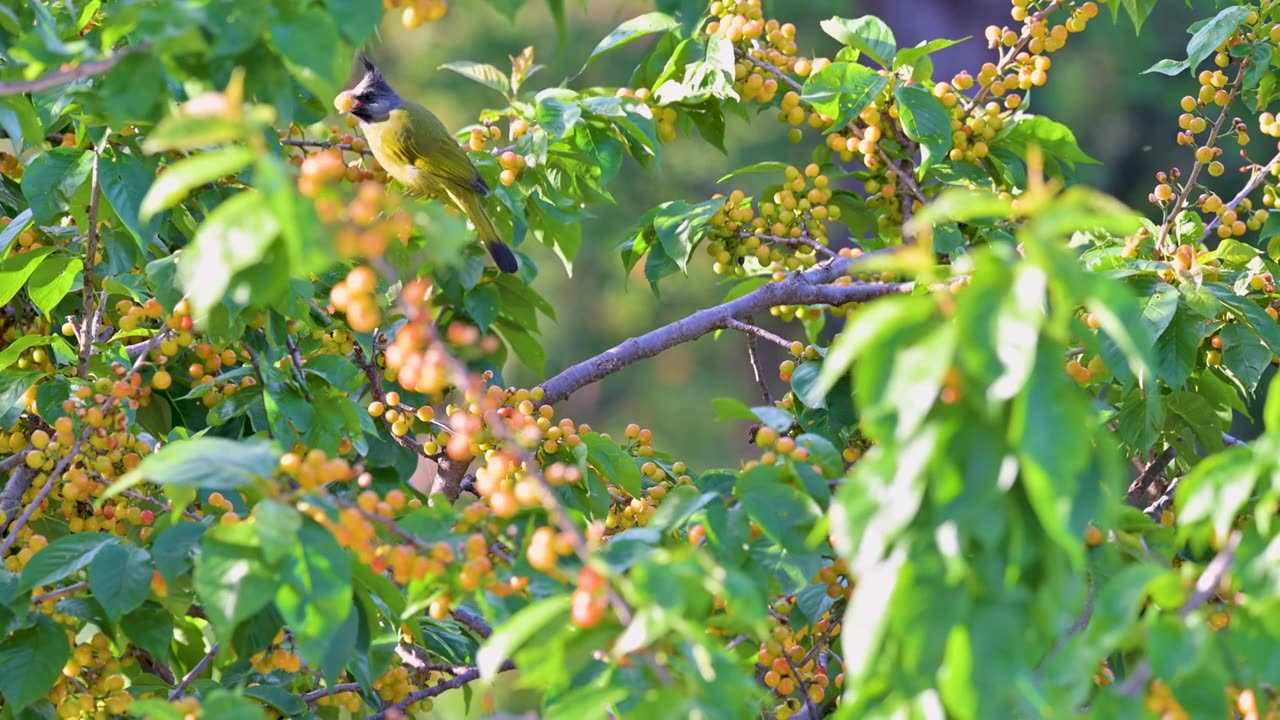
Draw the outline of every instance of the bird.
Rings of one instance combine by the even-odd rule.
[[[499,269],[505,273],[517,273],[518,263],[515,255],[502,238],[484,209],[482,199],[491,190],[472,161],[440,119],[423,105],[402,98],[390,85],[381,70],[367,57],[362,55],[359,59],[364,72],[355,86],[338,94],[333,102],[337,110],[355,117],[373,155],[385,170],[411,193],[419,195],[447,196],[469,219]]]

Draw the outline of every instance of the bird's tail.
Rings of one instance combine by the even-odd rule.
[[[505,273],[515,273],[518,269],[517,259],[511,249],[502,239],[485,211],[478,195],[470,192],[459,192],[449,189],[448,193],[453,200],[464,212],[476,228],[479,238],[485,245],[498,268]]]

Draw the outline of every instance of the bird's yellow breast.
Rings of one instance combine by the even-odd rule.
[[[441,185],[426,169],[426,162],[416,147],[411,127],[400,111],[394,111],[386,121],[375,123],[363,123],[362,128],[374,157],[389,175],[411,192],[429,194],[437,192]]]

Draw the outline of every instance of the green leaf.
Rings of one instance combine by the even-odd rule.
[[[614,440],[604,437],[598,433],[592,432],[580,437],[588,449],[587,462],[604,477],[623,489],[634,497],[640,497],[642,493],[641,486],[642,476],[633,458],[620,447]]]
[[[192,559],[199,546],[200,539],[209,527],[205,525],[189,522],[179,522],[163,530],[155,537],[151,547],[152,558],[156,566],[168,583],[172,584],[180,577],[187,574],[192,566]]]
[[[247,123],[223,117],[194,117],[183,115],[173,115],[162,121],[153,131],[149,133],[143,143],[143,150],[151,154],[171,150],[187,151],[206,148],[210,146],[244,139],[249,136],[250,130]]]
[[[835,118],[828,132],[833,132],[845,126],[874,101],[889,83],[889,77],[882,75],[868,67],[854,63],[834,63],[813,74],[806,80],[801,99],[820,113]]]
[[[129,231],[141,245],[149,244],[160,224],[153,218],[143,221],[139,218],[139,209],[155,175],[142,161],[132,155],[111,151],[102,154],[99,164],[99,177],[103,196]]]
[[[330,661],[330,647],[347,639],[340,631],[354,610],[352,603],[352,562],[350,554],[338,544],[329,531],[309,520],[303,523],[297,542],[291,547],[290,562],[285,563],[277,580],[274,602],[293,633],[298,653],[308,664],[322,669],[326,677],[334,679],[352,650],[350,646],[340,653],[342,661],[335,668]]]
[[[307,712],[307,705],[299,696],[291,693],[278,686],[263,684],[247,686],[243,691],[246,697],[258,700],[277,709],[285,716],[298,717]]]
[[[823,21],[819,24],[824,32],[839,42],[863,52],[883,68],[889,68],[893,65],[897,49],[895,37],[890,27],[877,17],[869,15],[854,19],[847,19],[835,17]]]
[[[573,130],[583,122],[582,109],[577,101],[577,93],[561,88],[549,88],[538,93],[536,98],[535,119],[548,134],[549,140],[553,142],[567,136]]]
[[[782,469],[773,466],[757,465],[740,475],[735,485],[735,494],[751,516],[772,539],[790,553],[801,555],[809,552],[807,537],[823,514],[813,499],[795,487],[785,483]]]
[[[749,406],[735,398],[722,397],[711,399],[711,405],[716,414],[718,421],[725,422],[736,420],[742,420],[754,422],[758,419]]]
[[[652,12],[628,20],[621,24],[600,41],[592,51],[583,67],[578,74],[582,73],[589,65],[599,57],[648,35],[669,30],[678,26],[679,22],[669,14],[658,12]]]
[[[28,285],[28,296],[40,311],[48,316],[69,292],[83,269],[83,261],[77,257],[68,257],[64,255],[55,255],[39,265],[31,274]]]
[[[257,548],[246,542],[244,535],[255,532],[252,527],[238,525],[220,525],[209,530],[200,542],[200,552],[195,565],[194,579],[195,591],[219,639],[229,639],[236,626],[269,604],[280,586],[280,578],[265,565]]]
[[[1198,350],[1206,328],[1202,320],[1183,306],[1178,306],[1173,319],[1156,340],[1155,355],[1159,375],[1170,387],[1179,388],[1184,384],[1194,369]]]
[[[240,441],[217,437],[206,436],[170,443],[154,454],[147,456],[138,466],[121,477],[96,501],[99,507],[104,501],[146,480],[161,485],[173,485],[222,491],[234,490],[271,476],[276,469],[281,454],[270,441],[260,438],[247,438]]]
[[[254,160],[254,154],[249,148],[241,146],[232,146],[189,157],[164,167],[164,171],[157,177],[141,202],[138,212],[140,221],[148,221],[157,214],[183,201],[191,191],[206,184],[237,173]]]
[[[377,3],[371,3],[364,0],[326,0],[333,17],[342,19],[337,28],[353,46],[360,46],[377,28],[385,14],[385,10]],[[286,713],[291,715],[296,713]]]
[[[540,374],[544,372],[546,360],[546,352],[541,343],[531,334],[526,330],[501,318],[494,324],[501,336],[513,350],[522,363],[535,372]]]
[[[41,153],[27,167],[22,178],[21,190],[28,202],[36,223],[42,225],[54,224],[58,217],[68,209],[72,197],[90,176],[93,154],[79,149],[58,147]]]
[[[682,271],[687,273],[687,264],[694,250],[706,233],[707,226],[711,219],[724,204],[724,199],[712,199],[700,203],[690,204],[683,201],[675,201],[664,205],[654,219],[654,227],[663,249]]]
[[[0,644],[0,693],[5,699],[6,711],[15,715],[41,698],[53,688],[70,656],[70,648],[65,630],[46,615],[38,614],[35,625],[15,632]]]
[[[6,132],[16,147],[20,149],[23,145],[38,146],[43,143],[45,135],[40,116],[29,97],[25,95],[14,95],[0,98],[0,125]]]
[[[30,251],[13,255],[0,263],[0,305],[9,303],[39,266],[56,248],[46,246]],[[0,363],[0,368],[5,367],[6,363]]]
[[[303,524],[303,517],[294,507],[276,500],[268,499],[260,502],[254,507],[251,515],[255,521],[264,559],[269,564],[273,566],[294,551],[299,543],[298,536]]]
[[[347,71],[347,61],[340,57],[342,53],[334,52],[341,46],[335,17],[317,7],[299,12],[281,13],[270,24],[270,39],[297,81],[317,99],[327,104],[337,92]]]
[[[476,664],[480,672],[481,678],[488,679],[496,676],[504,663],[532,637],[552,622],[562,623],[570,608],[570,597],[566,594],[559,594],[534,603],[515,613],[504,623],[495,629],[476,654]]]
[[[1249,500],[1258,477],[1259,466],[1248,447],[1232,447],[1212,455],[1200,462],[1179,483],[1175,499],[1180,527],[1191,527],[1208,519],[1218,538],[1226,538],[1241,507]]]
[[[24,231],[32,224],[32,210],[28,207],[14,217],[8,225],[0,230],[0,259],[4,258],[8,249],[19,236]]]
[[[134,123],[154,120],[153,114],[158,108],[161,95],[166,89],[165,69],[163,64],[154,52],[128,54],[106,75],[101,92],[110,100],[105,103],[106,117],[113,127],[119,128]]]
[[[787,163],[779,161],[763,161],[739,168],[725,175],[717,180],[717,183],[721,183],[731,178],[750,173],[775,173],[782,172],[787,168]]]
[[[190,300],[194,316],[201,320],[223,299],[236,273],[259,264],[281,231],[280,223],[260,192],[243,191],[220,204],[207,215],[191,245],[184,253],[183,262],[178,264],[178,277]]]
[[[809,361],[798,365],[793,372],[790,384],[797,397],[805,405],[812,408],[826,408],[826,403],[825,393],[817,392],[817,382],[823,366],[822,362],[816,361]]]
[[[1170,59],[1162,59],[1143,72],[1142,74],[1157,73],[1169,76],[1175,76],[1190,68],[1188,61],[1177,61]]]
[[[974,672],[975,658],[968,628],[963,625],[954,625],[948,635],[944,655],[944,662],[938,673],[939,687],[943,702],[955,717],[966,718],[978,717],[978,699],[975,692]]]
[[[89,565],[103,548],[121,543],[118,537],[98,532],[83,532],[59,537],[35,554],[23,568],[18,588],[18,593],[26,593],[34,588],[51,584],[65,578]]]
[[[930,312],[931,306],[914,298],[894,296],[873,303],[860,310],[832,343],[812,392],[826,396],[838,381],[847,374],[855,361],[865,352],[875,348],[878,342],[903,326],[919,322]]]
[[[893,89],[898,100],[900,116],[905,134],[922,146],[922,161],[919,172],[923,174],[933,165],[946,157],[952,146],[951,114],[942,103],[927,90],[919,85],[898,85]]]
[[[1095,164],[1099,162],[1081,150],[1072,131],[1067,126],[1042,116],[1021,115],[1016,118],[1011,129],[995,143],[1001,147],[1006,147],[1025,159],[1028,147],[1033,144],[1038,145],[1045,154],[1064,162],[1072,166],[1076,163]]]
[[[152,568],[149,554],[142,548],[115,544],[104,546],[90,564],[88,574],[89,587],[95,599],[111,619],[118,622],[123,615],[136,609],[145,601],[150,591]]]
[[[506,97],[509,92],[510,80],[506,74],[492,65],[466,61],[458,61],[440,65],[438,69],[448,70],[463,76],[495,91]]]
[[[923,41],[911,48],[904,49],[897,52],[893,65],[895,69],[902,67],[913,67],[921,60],[932,54],[968,41],[969,37],[956,40],[946,39],[937,39],[929,41]]]
[[[1187,47],[1188,58],[1186,62],[1189,68],[1195,69],[1207,58],[1216,52],[1217,48],[1228,40],[1255,9],[1248,6],[1235,5],[1225,8],[1206,23],[1193,35]]]

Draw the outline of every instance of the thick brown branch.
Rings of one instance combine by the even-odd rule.
[[[41,92],[71,82],[105,73],[128,55],[145,50],[147,46],[141,45],[124,48],[101,60],[86,62],[69,69],[45,74],[31,80],[21,81],[0,82],[0,96],[5,96]]]
[[[570,367],[541,384],[544,394],[543,402],[550,404],[562,401],[578,390],[602,379],[639,360],[654,356],[674,346],[695,340],[710,332],[729,328],[732,320],[765,311],[777,305],[842,305],[910,291],[913,283],[852,283],[848,285],[832,284],[852,261],[843,258],[836,262],[793,275],[778,283],[769,283],[746,295],[721,305],[705,309],[640,336],[631,338],[600,354]]]

